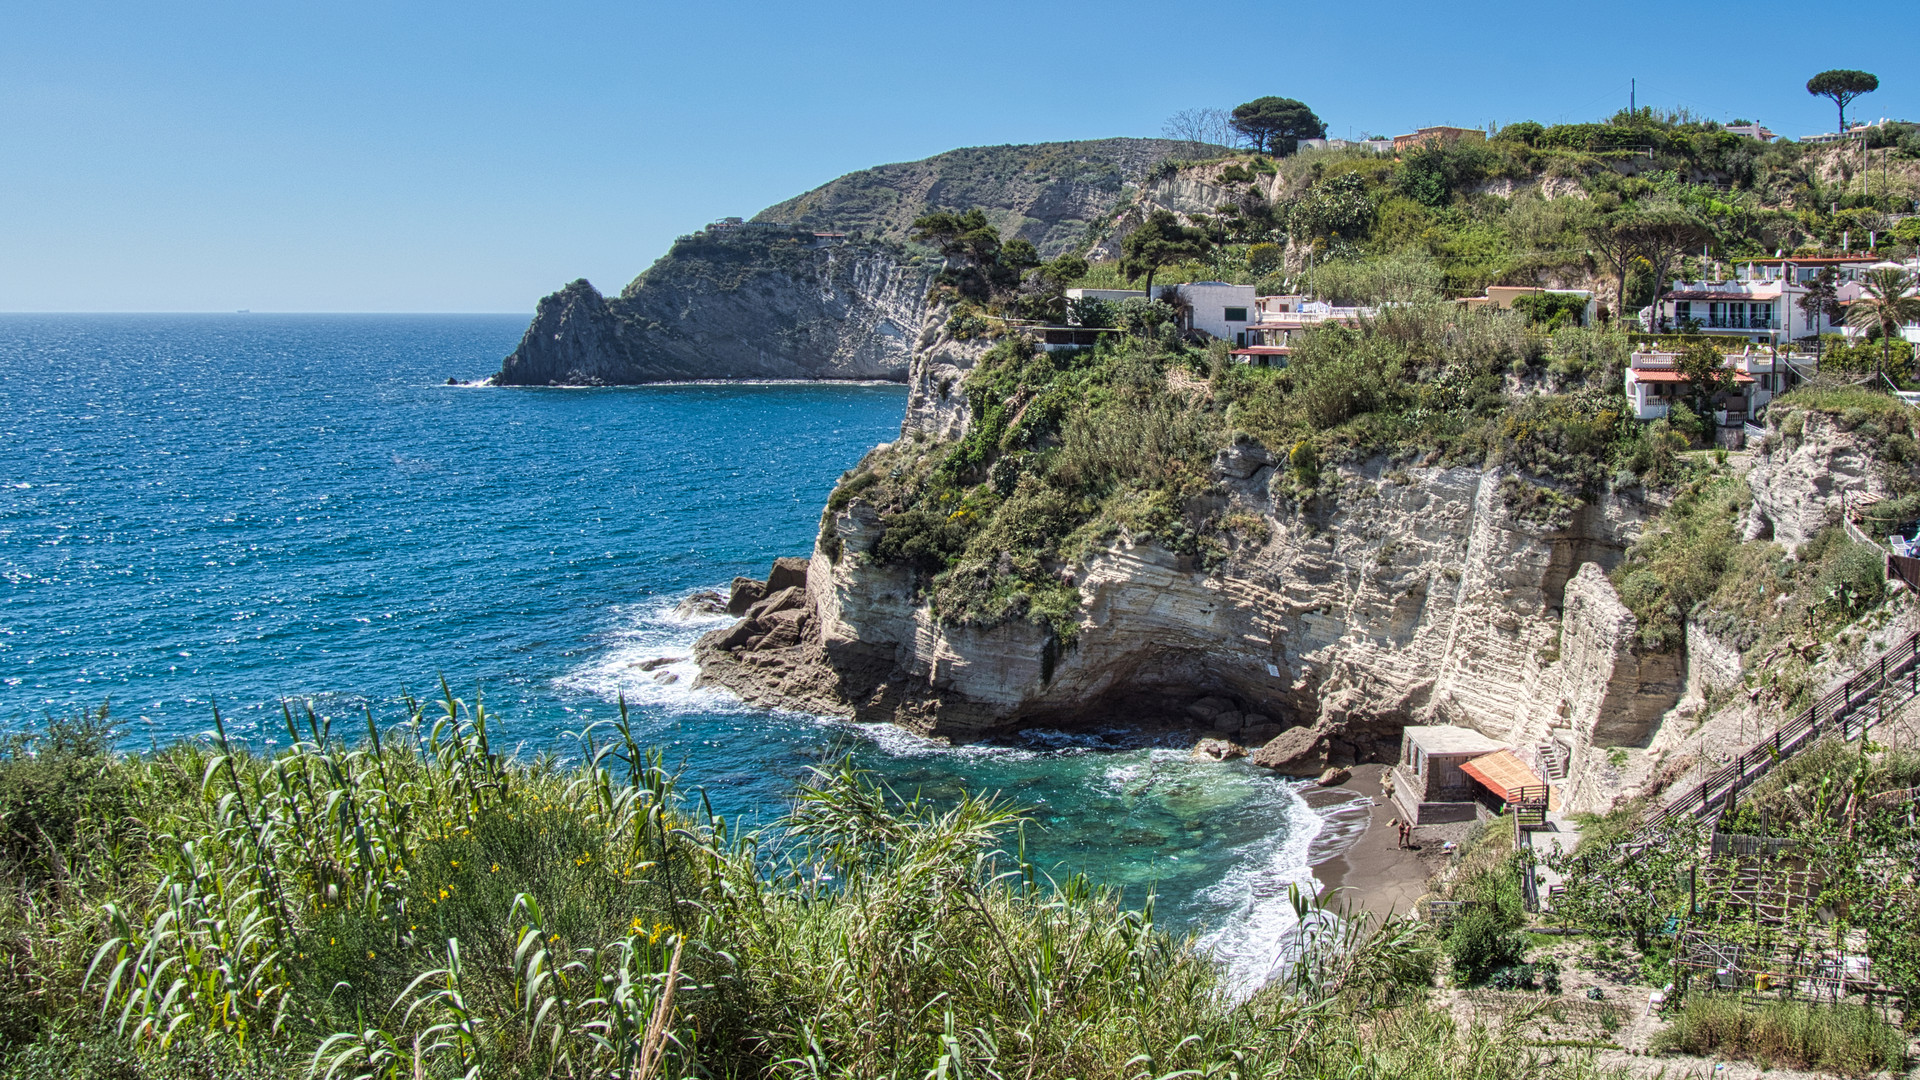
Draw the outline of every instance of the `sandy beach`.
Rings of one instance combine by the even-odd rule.
[[[1413,850],[1399,848],[1396,828],[1389,823],[1399,816],[1398,808],[1385,796],[1382,782],[1388,765],[1370,764],[1354,767],[1352,777],[1343,784],[1304,793],[1315,809],[1347,807],[1334,811],[1343,817],[1360,813],[1359,799],[1368,801],[1366,824],[1354,840],[1315,864],[1312,870],[1322,885],[1322,898],[1327,903],[1381,916],[1410,913],[1416,901],[1427,892],[1429,878],[1444,862],[1443,848],[1446,841],[1460,841],[1472,827],[1472,822],[1422,827],[1415,830]]]

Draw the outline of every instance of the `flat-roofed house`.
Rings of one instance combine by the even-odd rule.
[[[1446,725],[1409,726],[1404,729],[1400,761],[1392,770],[1393,798],[1406,819],[1418,825],[1470,820],[1477,816],[1480,781],[1461,768],[1468,762],[1508,747],[1470,728]]]
[[[1213,280],[1175,285],[1174,289],[1188,308],[1187,328],[1200,331],[1237,345],[1246,345],[1246,329],[1254,320],[1256,290],[1253,285],[1237,285]]]
[[[1302,294],[1278,294],[1256,297],[1254,320],[1246,326],[1243,338],[1232,352],[1237,361],[1258,366],[1284,366],[1290,353],[1293,336],[1307,329],[1331,322],[1351,327],[1358,326],[1362,318],[1374,315],[1376,309],[1357,307],[1337,307]]]

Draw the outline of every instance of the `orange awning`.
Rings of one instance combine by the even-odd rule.
[[[1636,381],[1647,382],[1685,383],[1690,381],[1687,377],[1676,371],[1665,369],[1630,368],[1631,375]],[[1733,375],[1736,383],[1754,383],[1755,379],[1743,372],[1735,371]]]
[[[1463,771],[1504,800],[1512,801],[1521,788],[1544,789],[1545,783],[1511,751],[1504,749],[1469,760],[1460,767]]]

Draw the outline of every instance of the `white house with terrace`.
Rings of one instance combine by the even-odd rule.
[[[1732,266],[1728,277],[1690,281],[1676,279],[1658,301],[1659,323],[1668,330],[1694,324],[1701,333],[1755,343],[1782,343],[1816,335],[1840,332],[1843,325],[1822,312],[1810,317],[1799,303],[1824,269],[1834,269],[1837,279],[1837,300],[1845,305],[1861,294],[1860,277],[1880,260],[1874,255],[1859,256],[1752,259]],[[1654,306],[1640,310],[1642,326],[1654,329]]]
[[[1744,424],[1762,407],[1786,388],[1790,373],[1787,363],[1773,348],[1747,345],[1737,352],[1724,355],[1724,365],[1733,371],[1735,390],[1718,395],[1713,403],[1715,423],[1721,427],[1738,427]],[[1651,421],[1668,416],[1672,403],[1686,399],[1692,392],[1691,382],[1678,369],[1679,353],[1658,350],[1649,345],[1636,349],[1624,374],[1625,392],[1636,420]]]
[[[1284,366],[1291,351],[1294,336],[1316,326],[1332,323],[1351,327],[1358,326],[1361,319],[1375,314],[1377,309],[1360,307],[1342,307],[1315,300],[1305,294],[1277,294],[1255,298],[1255,320],[1248,324],[1243,338],[1231,352],[1237,361],[1258,366]]]

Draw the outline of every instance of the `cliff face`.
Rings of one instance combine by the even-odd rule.
[[[1458,723],[1525,747],[1553,737],[1577,750],[1644,743],[1685,686],[1681,657],[1636,650],[1634,621],[1602,573],[1637,535],[1648,509],[1617,497],[1586,507],[1563,529],[1543,529],[1514,518],[1501,498],[1502,471],[1471,468],[1389,470],[1383,460],[1343,469],[1337,506],[1302,509],[1268,495],[1275,458],[1255,445],[1221,453],[1214,470],[1231,508],[1260,517],[1269,536],[1244,535],[1224,569],[1210,573],[1148,540],[1123,539],[1087,565],[1077,581],[1083,604],[1077,639],[1065,650],[1032,623],[1014,622],[987,629],[945,625],[916,599],[912,572],[871,560],[879,522],[858,500],[832,519],[839,557],[816,550],[807,575],[807,630],[769,655],[710,638],[700,646],[706,678],[760,701],[823,710],[965,740],[1029,726],[1197,727],[1263,749],[1257,761],[1297,773],[1396,754],[1399,728],[1408,723]]]
[[[854,231],[886,240],[907,241],[912,221],[930,209],[981,209],[1003,236],[1027,239],[1048,259],[1080,245],[1103,227],[1105,218],[1147,180],[1160,160],[1194,153],[1193,144],[1154,139],[1116,138],[1110,139],[958,149],[916,162],[890,164],[855,172],[761,212],[754,220],[817,230]],[[1211,203],[1194,209],[1211,211]]]
[[[912,221],[929,210],[982,208],[1005,235],[1027,238],[1048,258],[1089,241],[1146,180],[1154,165],[1184,146],[1162,140],[1111,139],[1080,142],[964,149],[920,161],[861,170],[764,211],[748,224],[708,229],[679,239],[665,256],[611,300],[579,280],[541,301],[534,321],[493,381],[503,385],[605,385],[700,379],[907,379],[913,352],[928,314],[924,298],[939,259],[906,246]],[[970,345],[948,342],[954,372],[969,366]]]
[[[1872,437],[1841,427],[1842,419],[1823,412],[1775,407],[1768,416],[1768,436],[1748,479],[1754,499],[1747,523],[1747,539],[1774,539],[1792,552],[1826,526],[1837,522],[1850,499],[1855,508],[1888,495],[1891,490]]]
[[[542,300],[531,326],[494,381],[504,385],[605,385],[713,378],[904,379],[922,318],[929,271],[896,245],[840,241],[784,231],[733,231],[682,238],[667,256],[611,301],[582,279]]]

